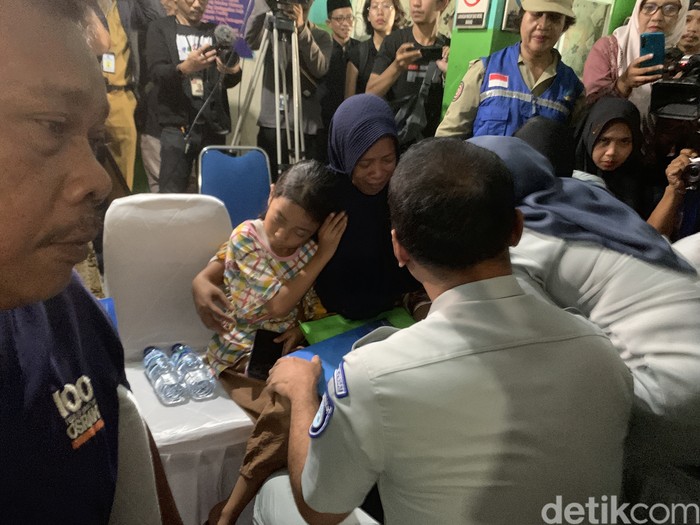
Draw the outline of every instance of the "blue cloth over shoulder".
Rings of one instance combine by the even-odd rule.
[[[677,271],[696,274],[695,268],[675,252],[667,241],[652,227],[641,219],[637,213],[604,189],[579,180],[554,177],[552,165],[546,158],[520,139],[513,137],[484,136],[468,139],[472,143],[496,153],[509,169],[513,177],[518,208],[523,212],[526,227],[541,233],[569,240],[593,242],[621,253],[628,254],[652,264],[662,265]]]

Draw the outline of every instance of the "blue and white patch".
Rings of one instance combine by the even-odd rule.
[[[335,392],[337,398],[343,398],[348,396],[349,392],[344,371],[344,361],[342,361],[339,366],[334,372],[333,380]]]
[[[319,408],[309,429],[309,434],[312,439],[321,435],[327,426],[334,411],[334,404],[326,391],[323,396]]]

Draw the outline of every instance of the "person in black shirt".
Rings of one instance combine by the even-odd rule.
[[[241,81],[240,63],[225,65],[213,50],[215,24],[201,21],[208,0],[176,0],[176,15],[159,19],[150,24],[147,35],[146,56],[150,79],[155,83],[157,91],[156,113],[161,130],[161,164],[159,178],[159,191],[163,193],[182,192],[186,191],[193,162],[204,145],[223,144],[231,126],[226,90]],[[212,91],[216,91],[195,124],[195,118]],[[220,74],[224,78],[219,82]]]
[[[350,0],[328,0],[327,5],[328,19],[325,23],[332,29],[333,47],[329,68],[320,87],[321,93],[321,112],[324,129],[319,134],[320,140],[323,147],[319,149],[319,153],[324,161],[326,161],[328,129],[333,115],[338,107],[344,101],[344,94],[347,57],[347,53],[358,45],[358,41],[350,37],[353,21],[353,12]]]
[[[437,67],[430,82],[429,92],[421,104],[425,110],[426,123],[422,131],[422,137],[433,137],[440,121],[443,92],[443,76],[446,71],[450,40],[446,37],[437,33],[440,14],[447,6],[447,0],[420,0],[411,3],[412,26],[391,33],[384,41],[375,60],[373,71],[368,82],[366,92],[385,97],[397,111],[402,106],[410,103],[412,97],[417,96],[430,65],[430,60],[422,57],[421,48],[429,46],[443,46],[443,57],[435,62]],[[410,144],[401,142],[401,149],[405,150]],[[403,131],[399,128],[399,141]]]
[[[366,0],[362,14],[367,33],[372,35],[369,39],[361,42],[347,52],[348,60],[346,71],[345,99],[353,95],[365,92],[367,83],[372,72],[376,56],[385,38],[393,31],[403,28],[405,24],[405,13],[399,0]]]

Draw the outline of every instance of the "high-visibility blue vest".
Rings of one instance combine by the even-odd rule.
[[[548,89],[540,96],[534,96],[525,83],[518,67],[520,42],[481,59],[486,69],[480,92],[480,101],[473,127],[473,136],[490,135],[511,136],[529,119],[538,115],[562,122],[567,121],[579,96],[584,88],[574,71],[560,60],[557,66],[556,75]]]

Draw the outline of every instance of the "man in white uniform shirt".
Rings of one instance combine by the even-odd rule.
[[[302,517],[311,523],[338,523],[361,502],[376,482],[384,505],[385,523],[458,523],[463,524],[542,523],[543,507],[561,495],[564,504],[620,494],[623,450],[632,398],[631,375],[606,337],[589,323],[523,292],[512,274],[508,248],[517,244],[523,228],[522,215],[515,210],[513,186],[508,170],[493,153],[455,139],[430,139],[414,146],[403,156],[391,180],[389,194],[395,257],[422,283],[433,302],[428,318],[401,332],[383,328],[359,342],[344,359],[319,406],[314,387],[321,371],[317,360],[281,359],[273,368],[268,384],[292,403],[289,455],[290,485]]]

